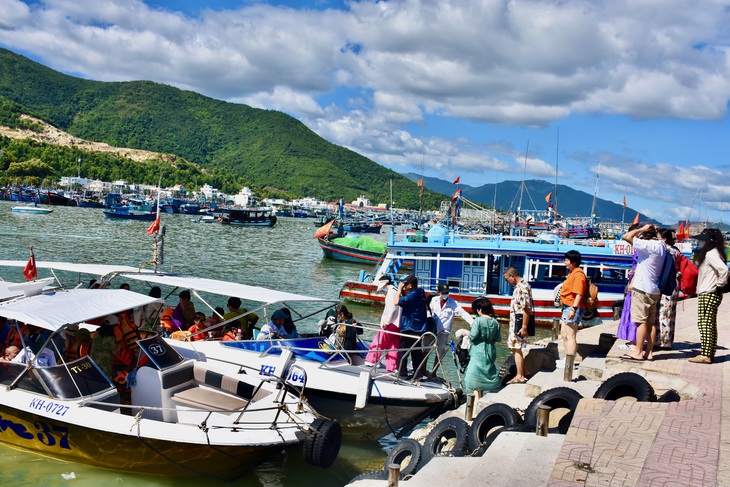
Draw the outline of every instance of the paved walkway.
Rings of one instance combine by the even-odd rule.
[[[674,376],[702,390],[698,398],[669,403],[653,403],[584,399],[579,405],[547,485],[554,487],[583,486],[730,486],[730,364],[730,295],[726,295],[718,314],[718,351],[714,365],[694,364],[686,360],[699,352],[699,333],[696,326],[696,298],[680,302],[673,350],[655,352],[654,362],[628,363],[617,358],[623,353],[616,343],[609,353],[606,364],[607,369],[623,366],[646,375],[649,380],[656,374]]]
[[[730,293],[720,306],[718,317],[718,351],[714,364],[694,364],[686,360],[699,352],[699,333],[696,326],[697,299],[690,299],[679,303],[673,350],[655,351],[655,361],[632,362],[619,359],[626,351],[619,348],[623,341],[615,342],[605,359],[586,358],[575,375],[597,375],[601,379],[567,383],[562,381],[562,370],[551,373],[538,373],[526,384],[512,385],[482,399],[480,406],[488,402],[505,402],[521,410],[542,390],[566,386],[574,387],[583,395],[566,436],[549,434],[548,440],[530,433],[507,433],[500,435],[484,456],[477,458],[435,458],[410,479],[399,483],[404,487],[414,487],[446,484],[453,487],[543,485],[552,487],[605,486],[694,486],[711,487],[730,486]],[[602,380],[624,371],[636,372],[644,376],[659,394],[672,387],[680,393],[682,401],[669,403],[592,399],[593,393]],[[615,334],[617,323],[612,322],[578,332],[578,343],[599,345],[602,333]],[[382,481],[361,481],[354,484],[359,487],[387,485]],[[446,414],[464,416],[463,406],[461,411]],[[428,432],[414,432],[416,438]]]

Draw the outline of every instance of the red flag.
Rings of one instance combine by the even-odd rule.
[[[632,225],[638,225],[639,223],[639,213],[637,213],[632,223]]]
[[[623,200],[623,206],[625,209],[627,205],[626,202],[626,198],[624,195]]]
[[[680,222],[680,224],[677,231],[677,241],[682,242],[684,239],[684,222]]]
[[[690,238],[690,225],[688,221],[688,219],[685,223],[684,234],[684,238],[686,239]]]
[[[461,196],[461,189],[457,189],[457,190],[454,194],[452,198],[452,200],[456,200],[460,198]]]
[[[158,213],[156,218],[148,228],[147,227],[146,233],[150,235],[159,232],[160,228],[160,217],[159,213]]]
[[[550,203],[552,196],[552,192],[551,192],[549,194],[548,192],[548,196],[547,194],[545,198],[546,203]]]
[[[317,229],[313,236],[313,238],[321,238],[327,236],[330,232],[330,230],[333,225],[336,219],[332,219],[327,223],[323,225]]]
[[[26,265],[23,270],[24,275],[28,281],[33,280],[37,277],[37,271],[35,257],[31,246],[30,253],[30,257]]]
[[[418,180],[417,185],[419,187],[423,187],[423,177],[422,177]]]
[[[460,176],[456,176],[458,177],[451,183],[454,184],[458,184],[460,181]]]

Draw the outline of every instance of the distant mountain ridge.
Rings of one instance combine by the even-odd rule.
[[[558,212],[567,217],[590,217],[593,203],[593,195],[569,186],[558,184],[556,188],[555,184],[542,180],[525,180],[525,190],[522,195],[522,210],[545,210],[548,205],[545,200],[548,193],[553,193],[552,202],[557,201]],[[430,177],[424,177],[424,184],[428,189],[445,195],[452,196],[458,187],[465,198],[476,203],[490,207],[494,204],[497,210],[506,211],[515,211],[519,205],[519,192],[523,181],[505,181],[494,184],[487,184],[477,187],[459,183],[455,185],[448,181]],[[625,213],[622,205],[600,198],[596,198],[596,217],[598,222],[604,221],[621,222],[623,217],[625,222],[629,223],[634,220],[637,211],[627,206]],[[422,177],[414,173],[406,173],[406,177],[413,181],[417,181]],[[654,221],[645,215],[640,214],[640,221]]]
[[[295,118],[281,112],[253,108],[246,105],[226,102],[150,81],[104,82],[83,79],[65,75],[8,50],[0,48],[0,102],[5,99],[20,105],[24,113],[38,118],[76,137],[90,141],[172,155],[176,169],[185,168],[187,161],[203,169],[195,178],[198,184],[219,182],[230,187],[219,188],[226,192],[236,192],[245,184],[264,190],[264,194],[291,197],[311,196],[330,201],[343,197],[350,202],[363,195],[375,203],[390,202],[390,182],[393,181],[393,199],[400,207],[419,208],[419,190],[414,183],[396,172],[346,148],[328,142]],[[142,184],[157,184],[157,177],[151,177],[152,171],[145,171],[145,181],[137,177],[135,167],[117,169],[117,176]],[[423,203],[425,208],[437,208],[442,196],[426,190]],[[64,176],[58,161],[44,160],[40,161],[52,167],[54,177]],[[8,152],[1,160],[0,173],[7,170],[13,155]]]

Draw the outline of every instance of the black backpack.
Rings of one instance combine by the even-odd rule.
[[[660,273],[659,288],[662,295],[671,296],[674,292],[677,286],[676,275],[676,269],[675,260],[670,251],[667,248],[665,255],[661,275]]]

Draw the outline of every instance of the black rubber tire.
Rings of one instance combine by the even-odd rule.
[[[604,381],[594,395],[595,399],[616,400],[625,397],[632,397],[639,401],[646,402],[655,400],[655,394],[653,388],[645,378],[638,374],[631,372],[624,372],[613,376]]]
[[[499,403],[495,403],[487,406],[475,417],[469,429],[468,444],[469,450],[473,451],[480,447],[486,440],[490,433],[493,433],[495,428],[512,427],[522,422],[522,419],[515,409],[506,404]]]
[[[583,321],[588,321],[593,319],[598,316],[598,310],[597,308],[593,308],[591,309],[586,309],[582,318]]]
[[[362,473],[351,479],[347,485],[349,485],[360,480],[388,480],[388,473],[383,470],[373,470],[367,471]]]
[[[465,456],[468,452],[468,435],[469,427],[467,423],[460,418],[454,416],[445,419],[435,425],[431,432],[427,436],[423,446],[421,466],[426,465],[433,457],[440,456],[447,456],[458,457]],[[453,447],[449,450],[443,450],[442,440],[453,440]]]
[[[384,469],[387,473],[391,464],[397,464],[401,466],[400,473],[400,477],[402,480],[405,476],[413,474],[417,471],[422,455],[422,448],[419,442],[413,439],[407,438],[399,442],[389,453],[385,462]],[[403,461],[410,459],[404,468]]]
[[[568,409],[569,411],[559,422],[558,430],[560,434],[566,434],[571,420],[579,402],[584,397],[573,389],[566,387],[560,387],[547,390],[538,395],[530,404],[525,411],[524,422],[530,429],[534,430],[537,425],[537,413],[539,406],[543,405],[551,407],[553,409]]]
[[[321,418],[317,418],[311,423],[310,427],[312,431],[306,438],[304,442],[304,460],[308,463],[317,467],[326,468],[330,467],[334,462],[339,452],[342,441],[342,430],[341,426],[338,422]]]
[[[508,381],[515,377],[517,373],[516,365],[514,355],[510,355],[505,361],[502,366],[499,372],[498,377],[500,378],[502,386],[506,386]]]
[[[657,398],[657,402],[680,402],[681,398],[680,394],[675,389],[670,389]]]

